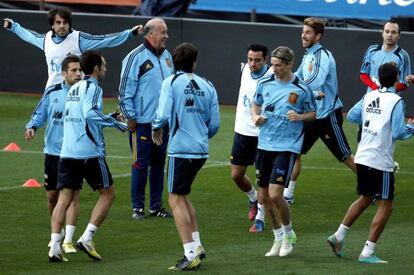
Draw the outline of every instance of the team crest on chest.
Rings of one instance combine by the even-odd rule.
[[[289,94],[288,101],[291,104],[296,104],[298,98],[298,94],[294,92],[292,92]]]
[[[169,58],[166,58],[165,60],[166,62],[168,67],[172,67],[172,64]]]
[[[147,63],[145,68],[147,71],[153,68],[153,64],[151,63]]]
[[[308,65],[308,71],[311,72],[312,72],[313,68],[312,61],[313,63],[313,59]]]

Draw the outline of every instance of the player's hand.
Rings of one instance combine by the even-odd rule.
[[[4,18],[3,27],[3,28],[7,29],[11,29],[11,28],[13,21],[12,19],[8,18]]]
[[[406,80],[408,83],[408,85],[412,85],[414,82],[414,75],[410,74],[411,75],[406,76]]]
[[[325,98],[325,93],[324,93],[320,91],[313,91],[314,97],[316,100],[321,100]]]
[[[33,139],[35,134],[35,130],[33,128],[29,128],[28,130],[27,128],[24,134],[26,140],[31,140]]]
[[[262,115],[254,115],[252,118],[253,121],[256,126],[260,126],[264,124],[266,120],[266,118]]]
[[[136,131],[136,121],[133,119],[128,119],[127,121],[128,131],[131,132],[131,133]]]
[[[154,131],[153,129],[152,134],[152,139],[155,144],[159,146],[162,145],[163,141],[163,132],[162,127],[161,129]]]
[[[414,118],[410,118],[407,120],[407,124],[409,124],[414,127]]]
[[[289,110],[287,113],[287,117],[289,121],[300,121],[302,120],[302,116],[293,110]]]
[[[134,36],[143,34],[143,25],[138,25],[134,26],[131,30]]]

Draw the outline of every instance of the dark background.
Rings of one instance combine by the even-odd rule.
[[[171,53],[175,46],[184,41],[194,43],[199,48],[199,55],[196,72],[210,80],[216,87],[221,104],[236,104],[239,86],[240,68],[240,62],[246,62],[246,46],[253,42],[265,44],[271,50],[282,45],[290,47],[296,54],[295,67],[299,65],[304,51],[300,42],[301,26],[295,26],[261,23],[249,23],[222,21],[212,21],[192,19],[166,19],[169,30],[169,38],[167,46]],[[362,97],[366,90],[359,80],[359,71],[365,50],[372,44],[382,43],[380,30],[369,30],[328,28],[321,43],[331,51],[336,59],[339,85],[339,94],[344,104],[344,111],[348,110],[358,100]],[[43,51],[21,40],[11,32],[1,29],[0,34],[1,71],[0,84],[0,91],[25,92],[42,93],[47,79],[47,68]],[[73,25],[74,29],[94,34],[104,34],[128,29],[137,24],[144,24],[149,18],[132,16],[87,14],[74,13],[73,18]],[[108,63],[108,70],[106,79],[102,85],[106,96],[113,96],[117,95],[122,60],[128,53],[142,42],[142,37],[137,37],[118,47],[101,50]],[[49,28],[45,12],[29,11],[0,10],[0,18],[9,17],[25,27],[44,34]],[[412,56],[413,51],[410,45],[414,45],[414,33],[403,33],[399,44]],[[413,96],[412,86],[402,94],[406,101],[407,115],[414,115]]]

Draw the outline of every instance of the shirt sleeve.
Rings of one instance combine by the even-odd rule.
[[[208,138],[212,138],[218,131],[220,124],[220,118],[218,100],[216,89],[212,88],[213,89],[211,105],[210,106],[210,119],[207,123],[207,126],[209,130],[208,133]]]
[[[298,68],[294,74],[302,80],[303,80],[303,70],[304,62],[306,55],[304,55],[302,59],[302,61],[299,66]]]
[[[163,81],[161,89],[158,107],[156,111],[156,115],[152,123],[152,129],[154,130],[158,130],[161,128],[166,124],[167,124],[171,116],[172,109],[174,97],[173,94],[173,89],[171,85],[171,81],[169,80],[165,80],[167,81]]]
[[[347,117],[347,119],[351,122],[361,124],[362,122],[362,113],[361,113],[364,100],[364,98],[363,98],[355,104],[349,111]]]
[[[92,49],[98,49],[114,47],[118,46],[126,42],[129,38],[133,37],[131,30],[126,30],[121,32],[102,35],[94,35],[84,32],[80,32],[79,39],[79,44],[81,52]]]
[[[411,137],[413,133],[413,129],[410,125],[405,123],[405,108],[403,100],[402,99],[398,101],[393,110],[391,118],[391,126],[393,139],[405,140]]]
[[[28,43],[33,45],[42,50],[44,50],[44,44],[45,34],[40,34],[32,30],[27,29],[23,27],[18,23],[17,22],[13,22],[10,31],[17,35],[19,38]]]
[[[256,105],[261,106],[263,105],[262,87],[262,86],[260,82],[258,82],[257,86],[256,91],[253,97],[253,101]]]
[[[37,129],[43,126],[47,120],[48,116],[48,100],[49,96],[45,93],[44,93],[37,106],[34,110],[31,117],[30,121],[26,124],[25,128],[28,129],[32,128],[36,130]]]
[[[122,62],[122,66],[120,79],[119,94],[119,103],[121,110],[127,119],[136,119],[137,115],[135,111],[134,104],[134,99],[139,89],[139,80],[137,74],[136,74],[139,63],[139,56],[128,55]]]
[[[83,106],[83,112],[86,119],[100,125],[104,127],[113,127],[123,132],[127,131],[127,127],[125,123],[118,122],[116,119],[109,115],[104,115],[98,106],[102,106],[102,89],[99,87],[94,85],[90,85],[86,94],[85,103]]]
[[[399,83],[401,83],[407,86],[408,84],[406,80],[406,77],[411,74],[411,67],[410,58],[408,54],[403,50],[402,49],[401,54],[402,58],[400,63],[399,64]]]
[[[360,69],[360,73],[367,74],[369,75],[371,70],[371,47],[369,47],[365,53],[364,55],[362,64]]]

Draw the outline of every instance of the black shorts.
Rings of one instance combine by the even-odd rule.
[[[256,154],[258,141],[258,137],[250,136],[246,136],[235,132],[234,137],[233,145],[230,158],[231,164],[236,165],[246,166],[253,165],[255,161]]]
[[[335,157],[341,162],[347,159],[351,155],[351,151],[342,127],[343,121],[342,109],[337,109],[328,116],[322,119],[317,119],[313,121],[309,122],[304,122],[304,139],[302,147],[301,154],[305,154],[309,151],[316,141],[320,138],[328,148]]]
[[[395,187],[394,174],[393,172],[382,171],[360,164],[356,164],[357,168],[357,191],[358,195],[371,196],[381,200],[393,200]]]
[[[199,171],[206,161],[206,158],[197,159],[193,159],[173,157],[169,157],[168,162],[168,192],[171,193],[181,195],[186,195],[190,194],[191,190],[191,186],[194,179],[198,171]]]
[[[113,180],[107,164],[104,157],[95,157],[97,158],[83,159],[77,159],[61,158],[59,162],[59,171],[57,189],[59,190],[65,188],[77,190],[82,188],[83,179],[85,179],[93,190],[102,189],[106,189],[113,185]]]
[[[54,155],[45,154],[44,165],[44,185],[45,189],[49,191],[56,190],[57,188],[58,171],[59,157]]]
[[[267,151],[259,149],[257,151],[257,156],[255,165],[256,167],[256,171],[257,183],[259,187],[266,187],[270,184],[280,184],[287,188],[295,161],[297,157],[297,153],[287,152],[281,152]]]

